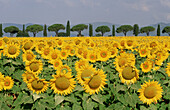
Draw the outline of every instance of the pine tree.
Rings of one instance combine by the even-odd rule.
[[[68,19],[67,23],[66,32],[66,36],[70,36],[70,23]]]
[[[157,32],[157,36],[160,36],[160,24],[158,24]]]
[[[115,36],[115,25],[112,25],[112,36]]]
[[[138,24],[134,24],[133,33],[135,36],[138,36],[139,32],[139,28]]]
[[[2,28],[2,24],[0,24],[0,37],[4,36],[3,35]]]
[[[93,36],[93,29],[92,24],[89,24],[89,36]]]
[[[45,23],[44,27],[43,36],[46,37],[47,37],[47,28]]]

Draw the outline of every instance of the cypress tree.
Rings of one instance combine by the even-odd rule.
[[[25,33],[25,25],[23,23],[23,33]]]
[[[0,24],[0,37],[4,36],[3,35],[2,28],[2,24]]]
[[[158,24],[157,32],[157,36],[160,36],[160,24]]]
[[[70,23],[68,19],[67,23],[66,32],[66,36],[70,36]]]
[[[134,24],[133,33],[135,36],[138,36],[139,32],[139,28],[138,24]]]
[[[115,36],[115,25],[112,25],[112,36]]]
[[[93,36],[93,29],[92,24],[89,24],[89,35],[90,37]]]
[[[46,37],[47,37],[47,28],[45,23],[44,27],[43,36]]]

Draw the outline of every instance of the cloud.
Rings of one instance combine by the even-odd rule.
[[[170,0],[160,0],[160,2],[161,4],[170,8]]]
[[[168,13],[166,19],[167,17],[167,21],[170,21],[170,13]]]

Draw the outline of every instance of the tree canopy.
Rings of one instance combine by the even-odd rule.
[[[70,23],[68,19],[66,29],[66,36],[70,36]]]
[[[155,29],[155,28],[151,26],[145,26],[147,27],[143,27],[140,29],[140,33],[146,33],[147,35],[148,37],[149,35],[149,33],[156,30]]]
[[[164,27],[164,29],[162,31],[162,33],[168,33],[169,37],[170,35],[170,26],[168,26]]]
[[[54,31],[56,34],[57,37],[58,35],[59,30],[64,30],[65,28],[66,27],[62,24],[54,24],[48,27],[48,31]]]
[[[43,26],[36,24],[32,25],[27,26],[26,31],[28,32],[32,32],[34,37],[35,37],[38,32],[43,31]]]
[[[76,25],[71,28],[71,31],[77,31],[78,32],[78,36],[81,36],[81,31],[83,31],[83,30],[88,28],[88,25],[83,24],[80,24]]]
[[[104,33],[109,32],[110,32],[110,28],[108,26],[102,25],[104,26],[100,26],[95,29],[96,32],[101,32],[102,37],[104,34]]]
[[[2,28],[2,24],[0,24],[0,37],[4,36],[3,35]]]
[[[134,28],[130,25],[121,25],[121,26],[117,28],[116,32],[119,33],[123,32],[124,36],[125,34],[125,37],[128,31],[132,31],[133,29]]]
[[[11,38],[14,34],[19,32],[19,28],[15,26],[8,26],[10,27],[6,27],[4,30],[5,33],[10,33]]]
[[[133,29],[133,34],[136,36],[138,36],[139,32],[139,28],[138,24],[134,24]]]

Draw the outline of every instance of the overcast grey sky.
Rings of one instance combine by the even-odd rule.
[[[66,24],[67,20],[70,20],[71,24],[87,23],[96,22],[109,22],[115,24],[134,24],[136,23],[142,26],[151,24],[160,23],[158,22],[170,23],[170,0],[0,0],[0,23],[17,23],[22,24],[31,23],[46,24],[50,25],[52,24],[59,23]]]

